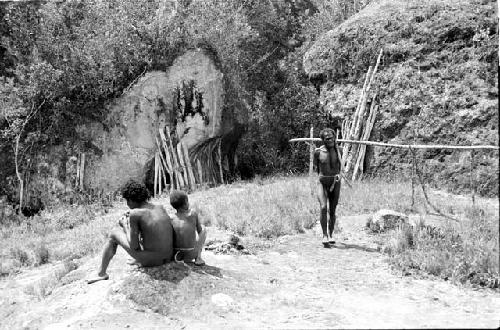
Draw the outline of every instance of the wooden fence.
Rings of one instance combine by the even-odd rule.
[[[160,128],[156,137],[156,143],[157,149],[154,160],[154,197],[158,196],[164,190],[181,189],[191,191],[204,184],[219,183],[224,183],[221,146],[222,137],[215,137],[198,146],[189,152],[186,146],[181,140],[177,140],[170,130],[168,126],[163,129]]]
[[[425,200],[430,207],[438,214],[452,220],[458,220],[445,214],[436,207],[430,200],[427,193],[421,170],[418,168],[416,160],[417,159],[416,152],[417,149],[444,149],[470,151],[470,157],[471,161],[470,172],[471,170],[470,180],[472,195],[472,202],[475,203],[475,190],[472,181],[472,175],[474,156],[474,150],[499,150],[500,146],[484,145],[471,145],[467,146],[451,145],[433,145],[411,144],[402,144],[386,143],[370,141],[366,141],[342,139],[337,139],[338,143],[346,145],[350,144],[367,146],[368,145],[379,147],[384,147],[408,149],[411,151],[413,160],[412,165],[412,208],[414,204],[415,175],[416,176],[422,188]],[[309,170],[309,174],[312,178],[313,172],[314,143],[323,141],[319,138],[314,138],[314,130],[311,126],[310,133],[310,137],[306,138],[294,138],[289,140],[289,142],[308,142],[310,145],[309,149],[310,155]],[[349,170],[345,165],[346,157],[342,157],[341,162],[341,175],[344,181],[350,185],[346,175]],[[353,179],[360,179],[361,176],[355,177],[353,174]]]

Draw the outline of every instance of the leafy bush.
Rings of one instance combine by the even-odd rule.
[[[2,29],[1,56],[6,59],[15,59],[3,71],[10,79],[0,78],[0,101],[2,112],[0,119],[0,130],[4,139],[0,141],[0,146],[7,156],[0,164],[0,170],[7,177],[14,175],[14,161],[10,150],[18,137],[20,150],[17,160],[21,178],[29,177],[29,173],[35,172],[35,154],[51,151],[50,146],[69,141],[81,150],[90,149],[88,141],[75,140],[75,125],[88,121],[103,121],[107,114],[105,104],[119,95],[146,70],[166,70],[176,56],[190,48],[201,47],[212,51],[222,70],[226,81],[226,107],[234,111],[237,122],[246,124],[246,111],[254,105],[253,95],[259,92],[273,96],[282,81],[283,71],[279,64],[294,47],[293,38],[298,37],[305,18],[314,12],[315,8],[310,1],[277,1],[249,0],[241,2],[227,1],[198,1],[178,2],[173,8],[166,2],[148,1],[139,6],[133,1],[94,1],[39,2],[1,5]],[[296,97],[295,102],[282,109],[305,103]],[[292,116],[286,125],[291,125],[298,116]],[[290,93],[278,93],[279,97],[286,98]],[[270,102],[279,103],[278,97],[274,97]]]

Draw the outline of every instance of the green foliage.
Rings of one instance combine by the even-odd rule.
[[[308,136],[311,125],[316,127],[323,125],[327,122],[319,110],[316,100],[317,96],[313,88],[309,86],[304,86],[299,82],[296,74],[287,77],[280,89],[275,94],[267,96],[261,93],[256,95],[256,105],[252,110],[247,133],[240,143],[238,152],[241,172],[243,176],[254,173],[265,175],[282,172],[289,173],[303,172],[307,168],[308,160],[308,146],[300,145],[292,145],[287,141],[294,137]]]
[[[384,51],[376,79],[372,87],[372,97],[376,92],[380,108],[372,136],[373,140],[409,143],[466,145],[473,144],[487,144],[498,145],[498,85],[497,81],[498,61],[498,38],[493,1],[406,1],[392,0],[373,3],[356,15],[324,35],[312,46],[305,59],[305,67],[310,75],[324,75],[330,81],[324,87],[321,98],[329,112],[341,112],[349,116],[354,112],[368,66],[373,66],[380,50]],[[422,158],[434,160],[426,165],[431,181],[457,192],[471,189],[467,172],[471,165],[462,156],[450,155],[449,150],[425,152]],[[498,173],[498,152],[481,153],[481,161],[474,164],[473,183],[481,194],[490,196],[498,193],[498,174],[487,178],[482,172]],[[408,169],[411,158],[407,152],[376,148],[371,166],[380,173]]]
[[[33,158],[33,149],[43,153],[50,146],[69,140],[83,145],[83,141],[75,141],[75,125],[92,120],[102,121],[107,116],[105,104],[118,95],[143,72],[154,69],[166,70],[176,56],[189,48],[202,47],[212,51],[226,78],[226,107],[236,113],[237,120],[244,124],[246,117],[241,113],[253,107],[253,95],[257,92],[273,95],[282,81],[278,78],[286,75],[279,66],[280,62],[296,45],[304,19],[315,11],[310,1],[279,1],[249,0],[241,2],[227,1],[182,1],[171,7],[170,2],[146,1],[139,6],[133,1],[118,2],[93,0],[18,4],[12,3],[2,7],[3,24],[6,28],[1,41],[2,57],[15,59],[5,70],[12,80],[2,79],[0,87],[0,102],[5,106],[0,120],[2,136],[7,139],[0,144],[7,147],[19,135],[24,158]],[[0,169],[7,173],[13,165],[12,156]],[[29,168],[26,160],[20,165],[23,177]],[[18,128],[24,123],[22,133]]]

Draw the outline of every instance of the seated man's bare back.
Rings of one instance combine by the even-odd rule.
[[[173,254],[173,230],[171,220],[163,207],[148,202],[149,194],[145,186],[134,181],[129,181],[124,187],[122,193],[127,202],[127,204],[131,210],[123,217],[119,220],[119,226],[114,227],[111,231],[102,253],[101,265],[96,276],[87,280],[89,284],[101,280],[107,280],[109,277],[106,271],[109,263],[115,254],[119,244],[125,251],[141,265],[147,267],[160,265],[172,260]]]
[[[200,223],[197,213],[189,208],[189,203],[187,195],[181,191],[173,191],[170,196],[171,204],[176,210],[176,214],[172,218],[172,224],[174,231],[174,239],[175,261],[191,261],[194,260],[195,265],[203,265],[205,261],[201,258],[201,254],[206,238],[206,230]]]
[[[173,255],[173,247],[172,243],[173,237],[173,230],[170,218],[163,207],[159,205],[149,204],[144,208],[131,210],[129,216],[129,225],[117,229],[116,237],[121,241],[119,245],[123,247],[129,254],[143,266],[156,266],[162,264],[171,260]],[[169,236],[171,239],[164,239]]]

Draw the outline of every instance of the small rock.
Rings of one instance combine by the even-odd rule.
[[[231,304],[232,304],[234,300],[229,296],[225,294],[219,293],[217,294],[212,295],[211,300],[216,306],[221,307],[226,307]]]

